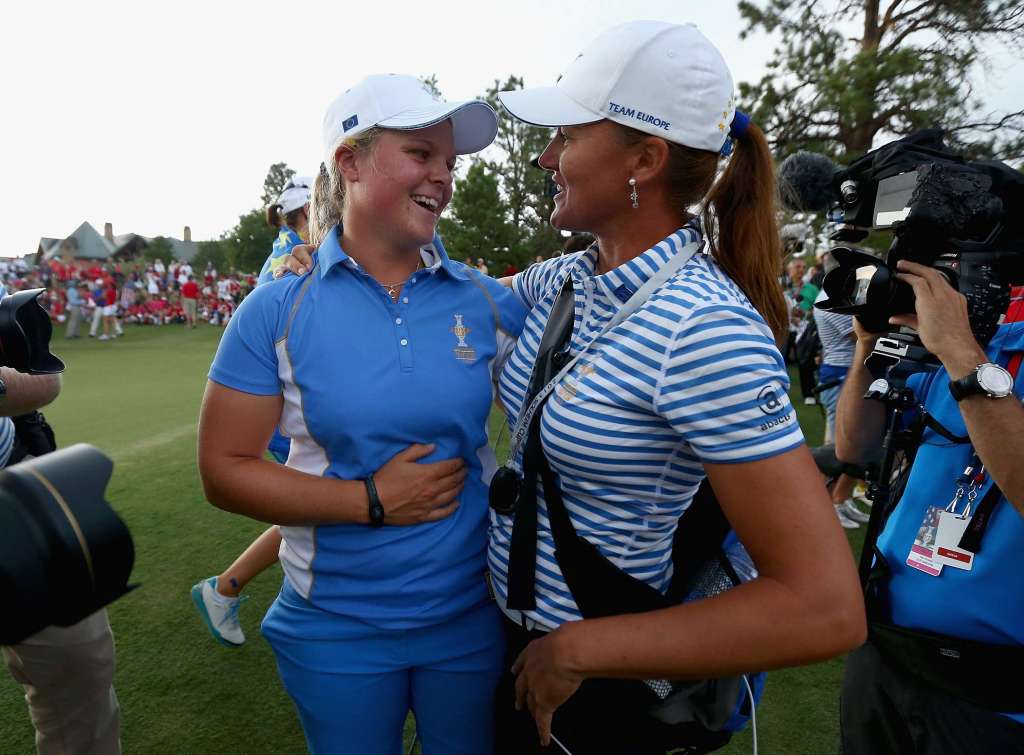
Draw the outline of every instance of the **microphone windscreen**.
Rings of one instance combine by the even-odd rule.
[[[780,195],[783,205],[792,211],[820,211],[826,209],[837,198],[832,187],[832,180],[839,169],[826,156],[806,151],[800,151],[786,158],[780,166],[778,174]]]

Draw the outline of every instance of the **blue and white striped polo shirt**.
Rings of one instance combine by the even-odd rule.
[[[412,443],[434,443],[438,447],[424,462],[462,457],[469,471],[458,509],[444,520],[411,526],[372,527],[358,524],[282,527],[281,565],[294,588],[320,610],[349,616],[388,630],[435,625],[486,601],[485,564],[488,484],[496,465],[487,437],[487,419],[493,403],[496,378],[527,313],[512,291],[448,258],[438,238],[422,251],[427,268],[413,274],[396,302],[341,249],[336,227],[321,246],[313,273],[302,277],[289,276],[258,286],[244,301],[226,329],[210,372],[210,379],[236,390],[261,395],[284,395],[280,426],[293,439],[287,465],[306,473],[352,480],[367,477]]]
[[[576,530],[622,570],[664,592],[671,580],[671,544],[676,525],[704,476],[702,463],[743,463],[787,452],[804,442],[787,394],[789,379],[770,330],[739,289],[706,254],[697,254],[637,311],[594,343],[551,395],[542,413],[541,436],[547,458],[559,477],[565,504]],[[515,276],[513,288],[532,311],[500,378],[500,397],[513,422],[521,408],[544,325],[565,276],[572,275],[575,298],[575,324],[569,348],[574,354],[591,341],[627,298],[687,243],[701,240],[697,225],[688,225],[626,264],[596,276],[597,248],[540,263]],[[538,480],[537,609],[525,613],[548,630],[581,617],[558,569],[542,488]],[[507,567],[513,518],[492,513],[488,559],[493,584],[501,599],[507,599]]]
[[[0,417],[0,468],[5,467],[9,461],[15,439],[15,428],[12,418],[6,417]]]
[[[0,468],[6,467],[12,451],[15,439],[15,429],[13,421],[10,417],[0,417]],[[6,296],[6,291],[2,285],[0,285],[0,301]]]
[[[813,314],[822,346],[822,364],[846,369],[851,365],[855,351],[855,345],[853,321],[853,315],[822,310],[815,307]],[[828,298],[825,292],[821,291],[816,299],[816,303]]]

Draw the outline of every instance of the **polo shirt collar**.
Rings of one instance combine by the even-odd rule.
[[[597,248],[596,244],[581,254],[573,276],[591,277],[596,288],[602,291],[611,303],[620,306],[626,301],[666,264],[686,246],[692,242],[701,243],[702,239],[699,220],[694,219],[633,259],[601,275],[594,275],[597,261]]]
[[[340,264],[354,270],[360,270],[359,264],[343,250],[340,241],[341,224],[337,224],[328,233],[318,250],[318,257],[321,269],[320,274],[323,279],[333,267]],[[452,263],[438,234],[435,232],[432,242],[421,249],[425,265],[428,270],[442,269],[448,274],[457,279],[468,280],[466,273],[457,269]]]

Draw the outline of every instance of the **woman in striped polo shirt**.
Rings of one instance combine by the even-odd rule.
[[[561,230],[592,232],[598,241],[588,250],[539,263],[511,279],[512,288],[532,312],[500,379],[500,397],[514,426],[521,417],[544,326],[558,294],[571,282],[574,315],[567,356],[579,358],[539,408],[542,451],[553,470],[573,529],[616,567],[664,594],[672,578],[672,536],[705,474],[713,485],[723,511],[758,568],[760,577],[712,598],[649,612],[584,620],[558,562],[542,483],[536,482],[536,517],[524,517],[523,496],[513,516],[491,511],[489,567],[497,599],[505,614],[511,672],[499,688],[499,752],[557,752],[551,738],[572,753],[655,753],[667,748],[648,738],[649,719],[629,715],[593,691],[596,679],[705,679],[822,660],[859,645],[866,633],[862,602],[849,549],[807,449],[787,394],[789,380],[777,345],[786,332],[786,309],[775,277],[780,258],[771,156],[763,133],[734,107],[732,78],[718,51],[695,27],[644,21],[624,24],[606,32],[580,54],[553,88],[503,92],[504,107],[520,121],[559,129],[540,159],[559,189],[550,223]],[[670,273],[628,317],[606,328],[648,282]],[[734,152],[719,176],[720,159]]]

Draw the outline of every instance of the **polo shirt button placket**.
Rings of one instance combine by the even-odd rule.
[[[400,364],[403,372],[411,372],[413,368],[412,349],[407,325],[408,319],[406,309],[408,302],[408,297],[403,295],[398,302],[393,302],[391,309],[398,312],[393,319],[397,339]]]

